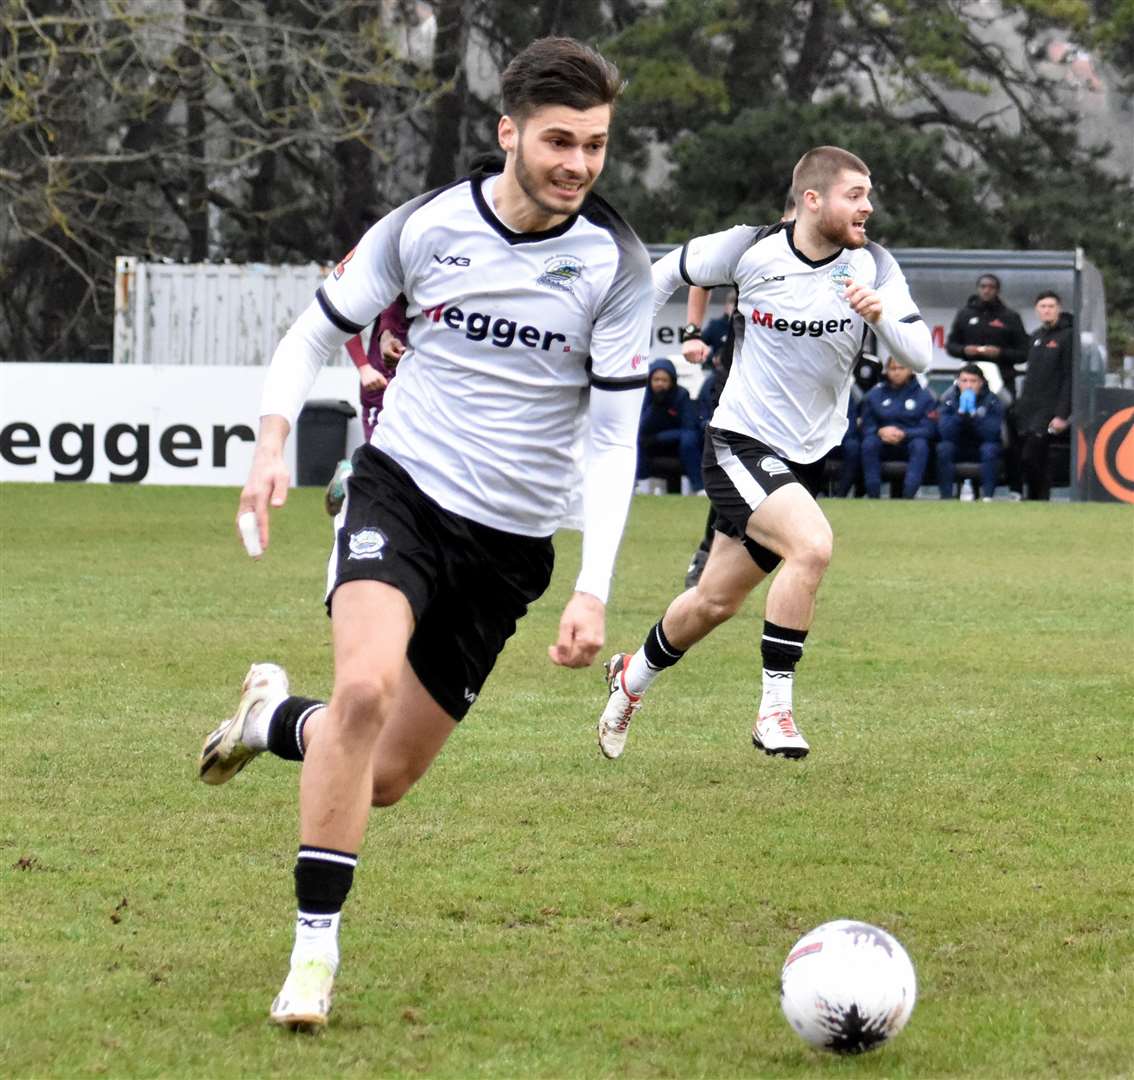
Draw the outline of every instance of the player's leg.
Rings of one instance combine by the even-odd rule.
[[[766,572],[756,565],[741,540],[716,532],[707,560],[697,582],[671,602],[663,616],[650,630],[638,650],[632,654],[615,653],[606,665],[610,694],[598,725],[599,746],[604,755],[612,759],[621,756],[627,740],[630,723],[641,704],[643,695],[660,674],[677,663],[689,648],[735,614],[749,594],[766,577]]]
[[[333,980],[339,961],[338,928],[341,911],[350,890],[371,803],[373,753],[382,730],[398,713],[406,667],[405,656],[415,620],[405,595],[391,584],[371,580],[343,582],[334,592],[332,610],[335,686],[327,706],[315,709],[304,736],[305,754],[300,783],[300,845],[295,867],[297,920],[288,976],[270,1011],[273,1021],[292,1028],[315,1029],[326,1023]]]
[[[750,517],[746,534],[758,546],[780,556],[784,560],[768,591],[761,644],[762,674],[762,698],[753,735],[754,745],[770,754],[794,758],[806,756],[810,749],[795,723],[793,697],[795,668],[802,656],[807,634],[813,621],[817,591],[831,559],[833,538],[830,526],[807,486],[794,482],[776,489]]]

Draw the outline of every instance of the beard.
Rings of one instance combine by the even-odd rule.
[[[522,137],[516,141],[515,162],[515,177],[520,188],[536,207],[548,215],[559,216],[574,213],[578,210],[590,189],[590,184],[585,184],[580,190],[574,204],[567,207],[550,203],[539,195],[539,186],[535,175],[527,166],[523,155]]]
[[[845,248],[858,249],[864,247],[868,238],[864,230],[862,235],[852,232],[849,222],[837,219],[831,214],[824,210],[817,224],[817,230],[824,239],[831,243]]]

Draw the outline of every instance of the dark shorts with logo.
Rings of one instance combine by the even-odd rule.
[[[704,488],[718,514],[713,528],[725,535],[742,540],[747,551],[761,569],[770,572],[781,562],[781,556],[748,537],[745,532],[750,516],[771,493],[788,484],[800,483],[814,496],[819,490],[824,476],[825,458],[806,464],[792,462],[761,442],[740,434],[710,427],[706,432],[703,465]]]
[[[534,538],[503,532],[452,514],[422,492],[400,464],[366,443],[353,454],[353,473],[346,484],[346,500],[336,523],[336,538],[328,569],[327,609],[332,613],[335,588],[351,580],[374,580],[392,585],[405,595],[417,623],[407,650],[407,659],[430,696],[454,719],[461,720],[481,690],[499,654],[529,605],[545,591],[553,574],[554,550],[550,538]],[[378,649],[383,628],[373,628]]]

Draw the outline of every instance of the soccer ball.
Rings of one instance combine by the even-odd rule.
[[[916,995],[916,978],[913,966],[902,945],[888,932],[866,923],[839,919],[822,925],[802,937],[789,952],[781,971],[781,1007],[789,1023],[802,1038],[815,1047],[840,1054],[858,1054],[875,1048],[901,1031],[912,1013]]]

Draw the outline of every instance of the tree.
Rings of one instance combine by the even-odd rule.
[[[368,0],[188,0],[158,5],[129,0],[79,7],[66,0],[6,0],[0,74],[4,123],[0,140],[3,262],[0,268],[0,357],[53,359],[107,355],[112,322],[113,259],[120,252],[147,258],[330,261],[340,256],[374,220],[405,196],[394,182],[390,201],[382,201],[376,181],[377,163],[397,160],[406,116],[428,112],[434,86],[427,72],[395,55],[387,28]]]
[[[1129,4],[1006,3],[993,15],[987,4],[958,0],[913,5],[901,0],[859,4],[832,0],[786,5],[756,0],[668,0],[615,37],[609,46],[631,80],[619,121],[635,148],[653,142],[667,145],[671,173],[657,189],[645,191],[640,182],[641,155],[613,170],[610,186],[642,235],[670,241],[743,220],[759,222],[778,218],[792,165],[809,146],[834,143],[856,151],[870,164],[876,179],[878,208],[873,230],[888,245],[1085,249],[1105,272],[1113,335],[1134,339],[1134,247],[1134,186],[1109,165],[1109,148],[1082,145],[1071,104],[1036,60],[1033,46],[1051,29],[1109,45],[1109,55],[1129,63]]]

